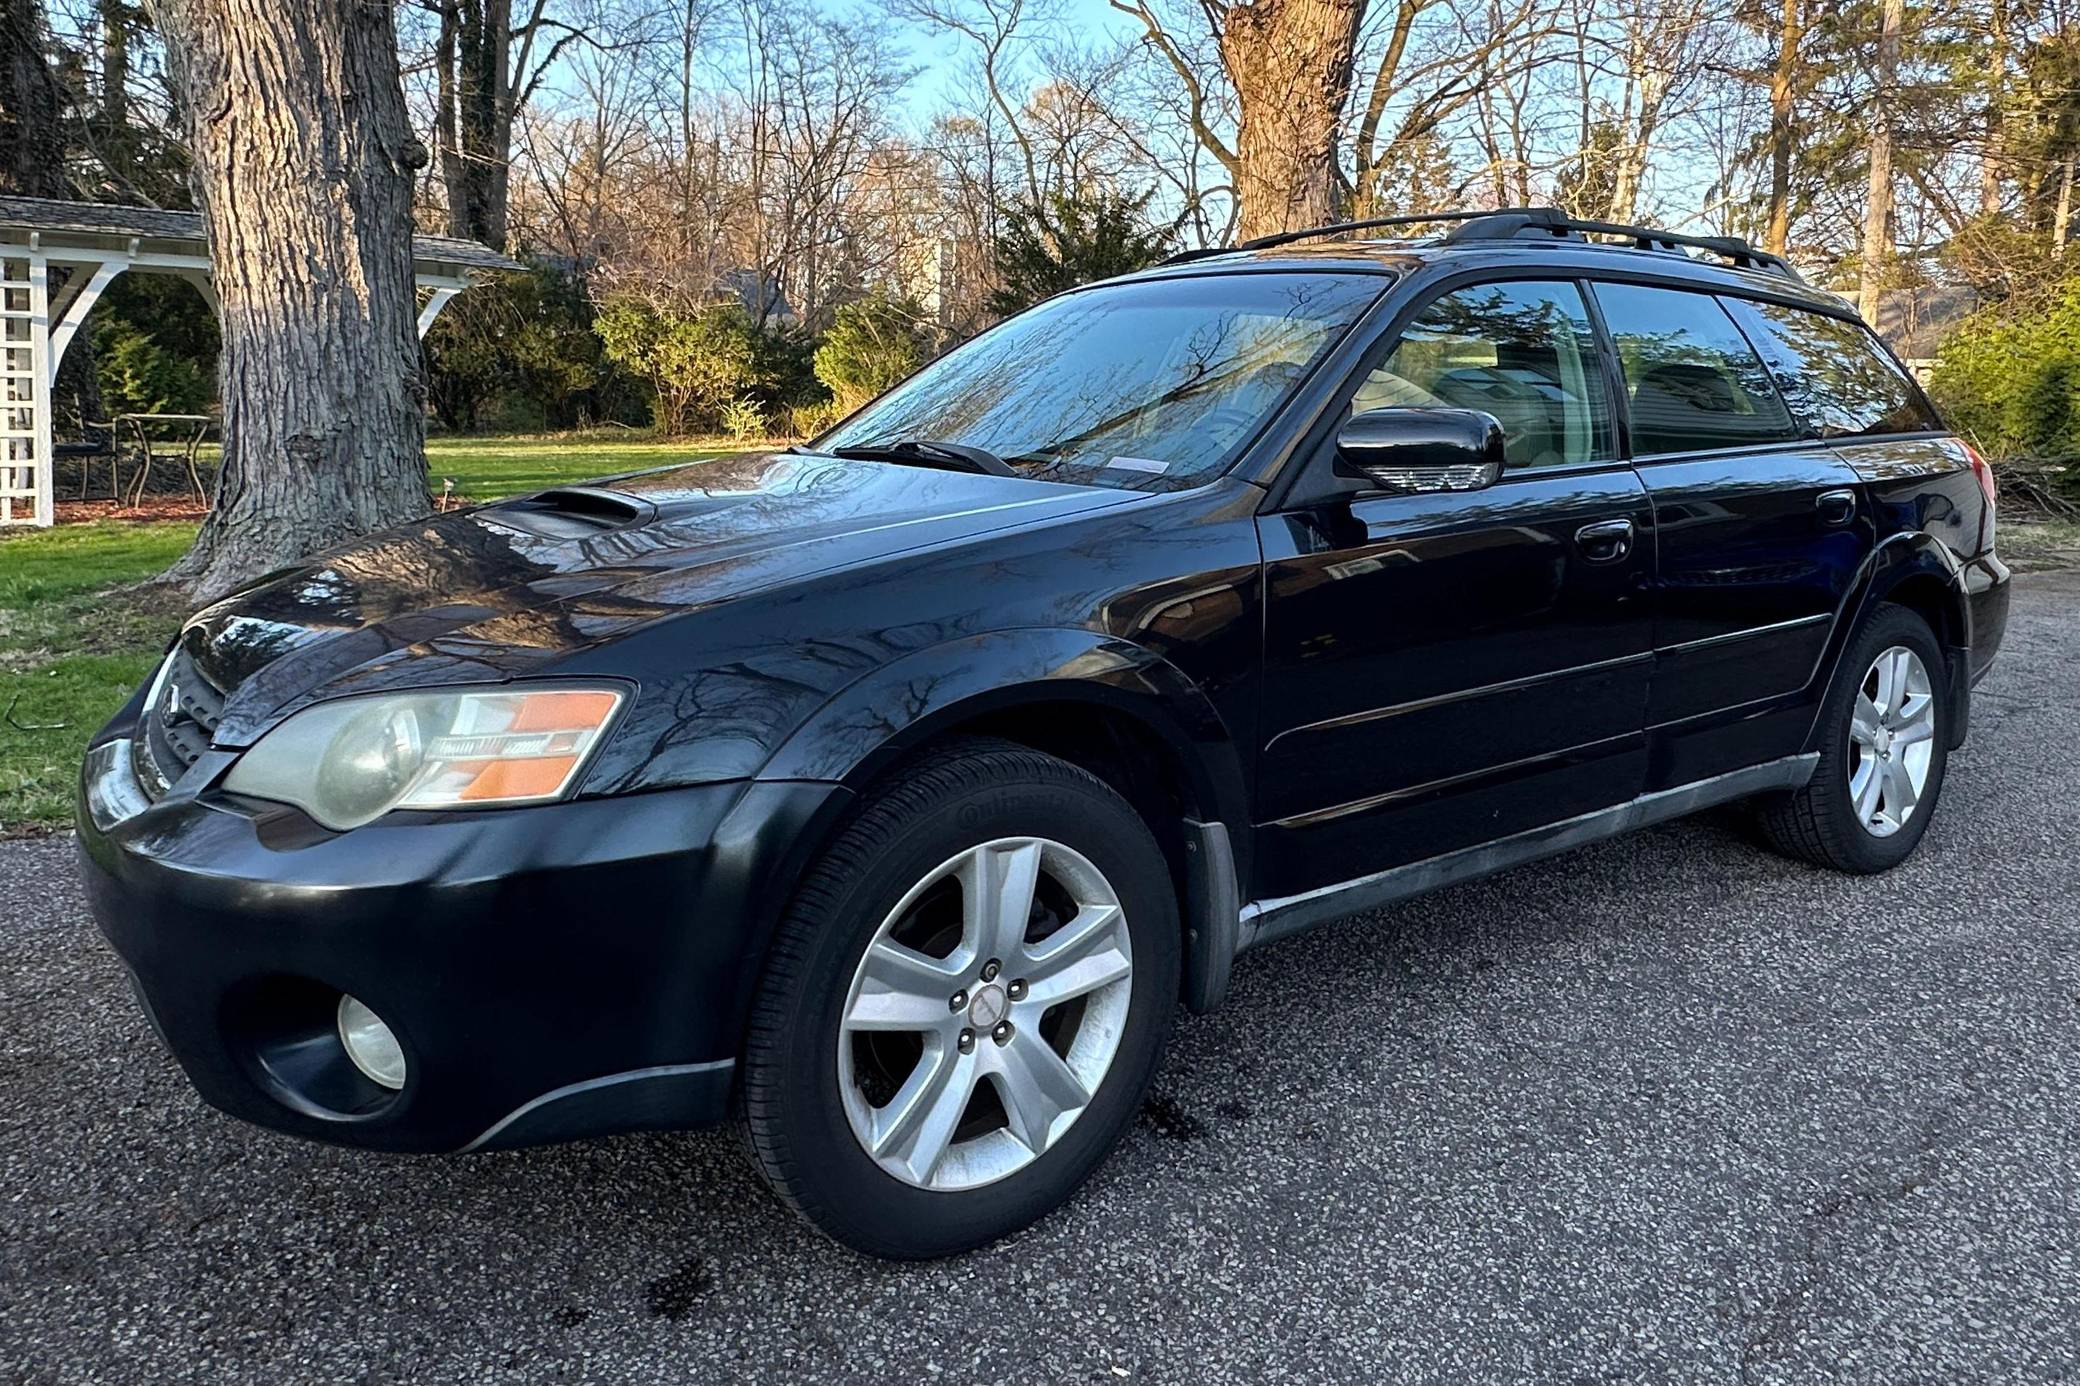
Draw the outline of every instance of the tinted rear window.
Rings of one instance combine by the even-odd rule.
[[[1633,453],[1639,457],[1790,441],[1800,435],[1755,351],[1716,299],[1704,294],[1621,283],[1597,283],[1594,290],[1619,355],[1628,394]]]
[[[1726,302],[1762,354],[1785,399],[1810,436],[1826,438],[1927,431],[1941,427],[1909,378],[1862,324],[1776,303],[1733,299]]]

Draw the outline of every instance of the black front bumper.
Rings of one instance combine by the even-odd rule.
[[[232,1115],[301,1136],[390,1150],[437,1151],[532,1144],[631,1129],[677,1128],[716,1120],[726,1112],[745,1009],[798,849],[844,793],[825,783],[732,783],[478,813],[397,813],[349,833],[329,833],[293,809],[184,791],[102,827],[83,803],[79,842],[89,901],[101,930],[129,968],[156,1028],[203,1097]],[[405,1086],[394,1093],[363,1077],[346,1056],[334,1019],[342,992],[368,1003],[398,1035],[408,1061]]]

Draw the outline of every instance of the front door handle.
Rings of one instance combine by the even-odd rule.
[[[1635,531],[1631,519],[1617,519],[1585,525],[1576,531],[1575,540],[1585,560],[1592,563],[1613,563],[1623,560],[1630,552]]]
[[[1816,498],[1815,505],[1823,524],[1829,527],[1839,527],[1849,524],[1855,517],[1857,505],[1856,491],[1849,489],[1837,489],[1820,493]]]

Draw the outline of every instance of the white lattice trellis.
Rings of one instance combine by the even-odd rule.
[[[51,525],[53,517],[48,339],[48,270],[42,255],[0,246],[0,524]]]
[[[119,275],[134,272],[171,274],[189,280],[214,308],[207,241],[199,214],[151,208],[77,203],[0,195],[0,525],[53,523],[53,389],[58,368],[105,288]],[[520,269],[517,263],[474,242],[422,235],[413,240],[415,283],[428,294],[417,323],[422,338],[443,308],[482,271]]]

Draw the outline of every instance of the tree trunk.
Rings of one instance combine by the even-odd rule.
[[[466,234],[457,228],[466,224],[468,187],[464,172],[461,144],[456,57],[462,7],[458,0],[450,0],[440,6],[434,61],[436,77],[435,112],[435,155],[447,208],[447,231],[452,235]]]
[[[97,0],[97,11],[101,32],[102,64],[97,142],[101,161],[111,182],[125,195],[124,200],[139,200],[135,188],[136,152],[130,124],[129,83],[130,61],[129,48],[130,26],[133,21],[123,0]]]
[[[512,113],[509,69],[512,22],[512,0],[461,0],[457,32],[455,89],[459,121],[455,133],[460,157],[446,170],[456,176],[448,187],[450,234],[504,249],[506,232]]]
[[[412,175],[427,159],[410,129],[399,82],[391,9],[371,0],[151,0],[183,109],[198,196],[208,233],[222,330],[223,461],[212,511],[189,554],[167,575],[206,599],[312,552],[422,515],[428,510],[423,451],[425,389],[415,331],[411,201]]]
[[[1896,88],[1905,0],[1884,0],[1876,66],[1876,91],[1870,125],[1868,201],[1863,233],[1859,309],[1866,321],[1875,324],[1889,252],[1893,203],[1893,127],[1896,114]]]
[[[2067,241],[2071,213],[2075,173],[2075,155],[2069,152],[2062,161],[2059,183],[2059,192],[2052,225],[2052,248],[2055,256],[2063,254]]]
[[[1795,135],[1794,122],[1796,87],[1802,31],[1802,0],[1782,0],[1778,50],[1770,90],[1771,118],[1769,140],[1771,170],[1765,248],[1773,254],[1786,255],[1789,243],[1791,167]]]
[[[1622,224],[1632,223],[1637,214],[1639,196],[1669,88],[1669,76],[1648,66],[1644,68],[1639,79],[1639,111],[1629,130],[1622,131],[1623,141],[1618,152],[1611,202],[1607,214],[1610,220]],[[1640,59],[1645,62],[1646,56],[1640,49]]]
[[[1219,41],[1223,63],[1236,92],[1240,114],[1236,145],[1236,191],[1240,207],[1237,235],[1243,239],[1337,220],[1342,200],[1336,158],[1344,108],[1351,89],[1356,40],[1367,0],[1257,0],[1227,10]]]
[[[1989,19],[1989,77],[1983,147],[1980,160],[1980,216],[1989,218],[1998,214],[2001,208],[2001,166],[2004,154],[2003,121],[2010,39],[2007,0],[1991,0]]]
[[[0,0],[0,193],[42,197],[65,197],[63,143],[60,131],[60,89],[43,56],[50,38],[41,0]]]

